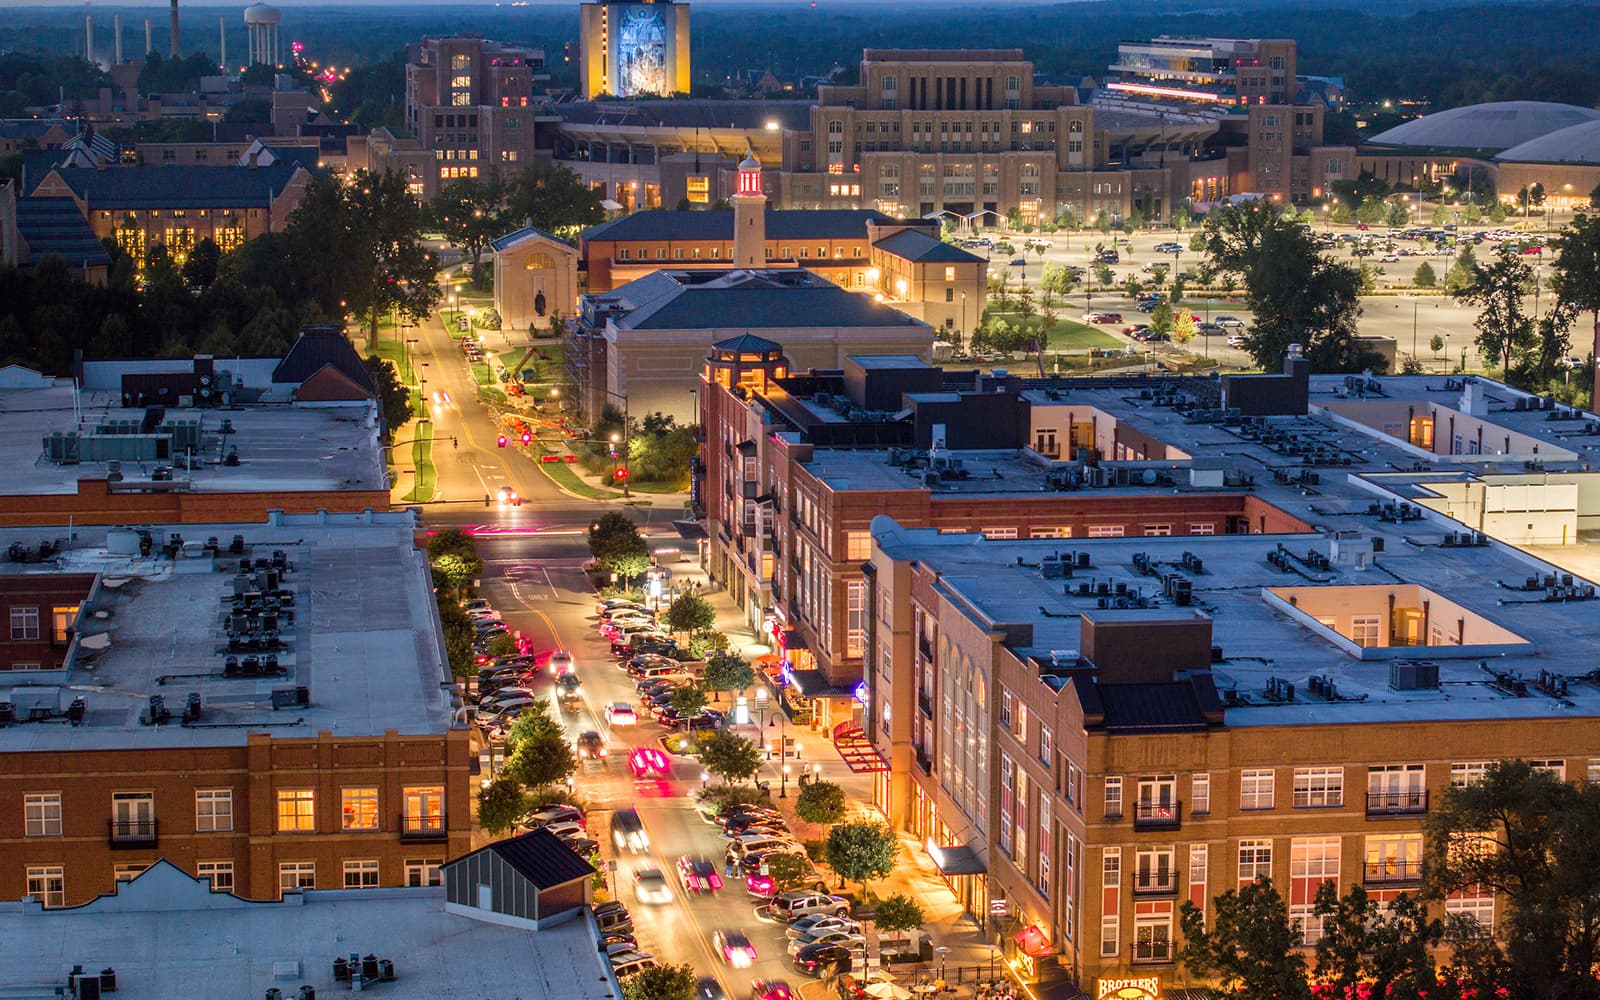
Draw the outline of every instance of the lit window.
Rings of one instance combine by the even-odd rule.
[[[314,791],[309,789],[279,790],[277,796],[277,828],[279,832],[314,832]]]
[[[442,786],[418,786],[403,788],[404,810],[402,830],[410,833],[443,832],[445,828],[444,799],[444,790]]]
[[[379,828],[378,802],[378,789],[374,787],[349,787],[342,789],[341,795],[342,817],[342,830],[375,830]]]

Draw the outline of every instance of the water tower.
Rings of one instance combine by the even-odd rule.
[[[247,28],[248,50],[248,65],[263,64],[276,68],[281,63],[280,31],[282,15],[278,9],[264,3],[257,3],[244,8],[244,20]]]

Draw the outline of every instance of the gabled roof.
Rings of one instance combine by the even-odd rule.
[[[30,261],[36,265],[41,258],[50,255],[60,256],[71,267],[109,266],[110,257],[70,198],[22,198],[16,205],[16,222],[18,231],[28,248]]]
[[[540,889],[549,889],[592,876],[596,870],[548,830],[541,829],[490,844],[479,850],[495,853],[512,868]],[[450,863],[455,864],[478,851]]]
[[[531,225],[527,225],[519,229],[493,240],[490,245],[491,249],[495,252],[501,252],[514,246],[531,239],[540,239],[556,243],[571,249],[571,244],[549,233]]]
[[[93,209],[240,208],[267,208],[302,168],[294,162],[263,167],[224,167],[183,165],[110,167],[102,169],[59,167],[55,173]]]
[[[900,258],[916,262],[943,263],[978,263],[985,259],[918,230],[908,229],[892,234],[877,241],[875,247]]]
[[[264,147],[272,156],[272,165],[297,163],[309,171],[320,170],[321,148],[317,147],[289,144],[276,145],[265,142]]]
[[[341,329],[334,327],[309,327],[303,330],[293,346],[274,370],[272,378],[273,383],[303,384],[330,364],[370,396],[376,394],[376,386],[370,373]],[[220,168],[201,168],[215,170]]]
[[[732,240],[734,228],[732,210],[675,211],[655,210],[629,214],[591,228],[581,234],[582,241],[683,240]],[[786,210],[768,209],[765,214],[765,234],[768,241],[788,239],[865,239],[867,222],[891,223],[890,217],[874,210],[839,209],[827,210]]]
[[[374,395],[330,363],[325,365],[295,389],[293,395],[296,401],[319,402],[354,401],[370,399]]]

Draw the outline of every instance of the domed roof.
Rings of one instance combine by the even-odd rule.
[[[1404,123],[1369,139],[1368,145],[1400,148],[1475,151],[1485,154],[1493,154],[1587,121],[1600,120],[1600,111],[1567,104],[1531,101],[1510,101],[1489,103],[1449,109]]]
[[[757,171],[761,170],[761,164],[754,154],[753,149],[748,149],[745,157],[738,165],[738,171]]]
[[[244,11],[244,20],[246,24],[279,24],[282,20],[282,13],[276,8],[264,3],[257,3],[246,7]]]
[[[1600,165],[1600,118],[1562,129],[1517,145],[1499,154],[1496,158],[1500,162],[1566,163]]]

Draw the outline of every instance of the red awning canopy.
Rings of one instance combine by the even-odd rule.
[[[1033,958],[1041,958],[1051,954],[1052,950],[1048,935],[1037,925],[1032,925],[1015,935],[1014,939],[1022,952]]]

